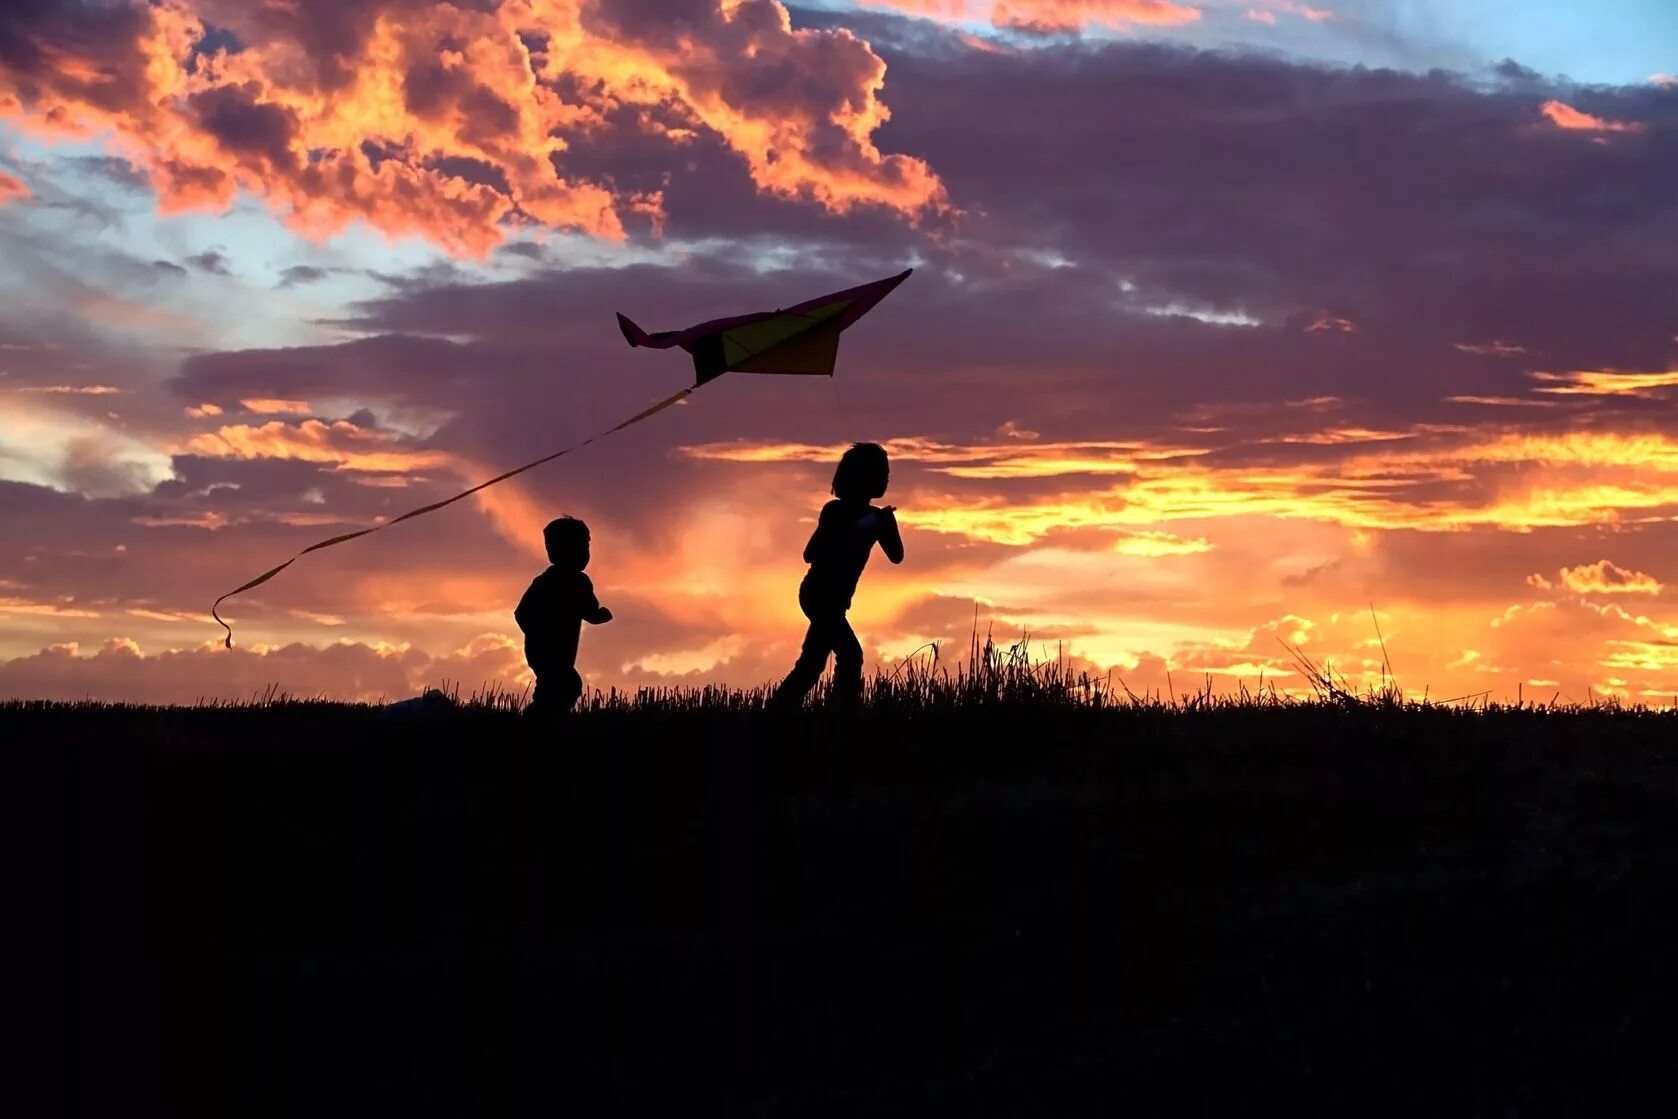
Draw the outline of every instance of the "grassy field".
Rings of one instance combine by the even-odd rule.
[[[183,709],[17,704],[0,706],[14,1014],[29,1034],[9,1055],[46,1087],[55,1113],[347,1116],[1369,1114],[1515,1115],[1669,1113],[1678,961],[1678,716],[1615,708],[1441,707],[1326,692],[1317,703],[1119,700],[1049,669],[941,679],[924,672],[880,687],[860,710],[762,711],[759,695],[719,692],[599,699],[555,737],[532,739],[502,698],[405,719],[374,708],[291,702]]]

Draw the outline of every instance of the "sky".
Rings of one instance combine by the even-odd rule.
[[[1411,695],[1672,703],[1678,692],[1678,118],[1678,9],[1658,0],[1323,0],[874,0],[797,7],[770,0],[11,0],[0,17],[0,697],[189,702],[263,692],[387,702],[432,686],[524,688],[530,681],[511,609],[544,562],[540,527],[562,513],[590,523],[595,587],[615,620],[584,632],[579,668],[598,689],[768,683],[787,672],[801,643],[800,556],[840,451],[854,439],[887,445],[907,561],[871,561],[852,612],[872,670],[959,660],[976,630],[1143,692],[1305,687],[1298,653],[1364,687],[1392,675]],[[270,583],[226,603],[234,648],[208,614],[213,599],[320,539],[376,523],[592,435],[692,382],[685,354],[627,348],[615,311],[653,331],[794,302],[911,268],[915,274],[844,337],[835,378],[725,377],[653,419],[437,513],[302,559]]]

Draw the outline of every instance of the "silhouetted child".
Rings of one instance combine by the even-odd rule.
[[[904,550],[893,506],[875,507],[869,501],[884,495],[889,482],[889,462],[885,450],[877,444],[859,442],[843,453],[830,488],[836,499],[825,504],[802,557],[810,566],[800,588],[799,602],[810,623],[799,660],[773,696],[776,705],[797,705],[822,675],[830,651],[834,656],[833,696],[840,701],[853,701],[861,694],[863,651],[846,617],[859,578],[876,542],[893,565],[903,562]]]
[[[566,516],[546,524],[543,539],[551,566],[535,578],[515,609],[515,619],[525,636],[526,659],[537,678],[528,712],[533,718],[550,721],[569,712],[583,691],[582,680],[575,667],[582,621],[598,625],[610,621],[613,615],[597,601],[590,578],[583,572],[590,560],[590,535],[585,522]]]

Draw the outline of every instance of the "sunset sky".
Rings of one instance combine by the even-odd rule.
[[[1240,0],[872,0],[803,6],[760,0],[6,0],[0,27],[0,696],[188,702],[266,689],[358,700],[398,699],[430,685],[528,682],[511,608],[542,564],[541,525],[564,512],[591,524],[596,590],[617,619],[585,632],[579,666],[592,687],[766,683],[789,669],[802,636],[799,557],[841,448],[859,438],[888,445],[908,560],[870,563],[852,613],[873,670],[933,643],[964,651],[973,627],[1069,656],[1135,690],[1302,684],[1285,643],[1363,683],[1380,680],[1381,638],[1400,685],[1417,695],[1673,701],[1678,682],[1678,22],[1671,0]],[[442,512],[306,558],[271,583],[228,603],[234,650],[208,615],[213,599],[318,539],[391,517],[607,428],[693,379],[685,354],[626,347],[614,311],[654,331],[799,301],[910,268],[913,276],[843,338],[836,378],[725,377],[658,417]]]

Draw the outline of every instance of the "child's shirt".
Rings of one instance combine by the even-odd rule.
[[[574,668],[579,644],[581,621],[599,611],[600,607],[589,578],[584,572],[551,566],[533,580],[515,610],[515,620],[525,635],[526,660],[536,673]]]
[[[806,579],[816,589],[848,604],[875,543],[879,541],[886,516],[881,510],[865,502],[837,500],[828,501],[821,511],[816,528],[805,549],[804,558],[810,566]]]

